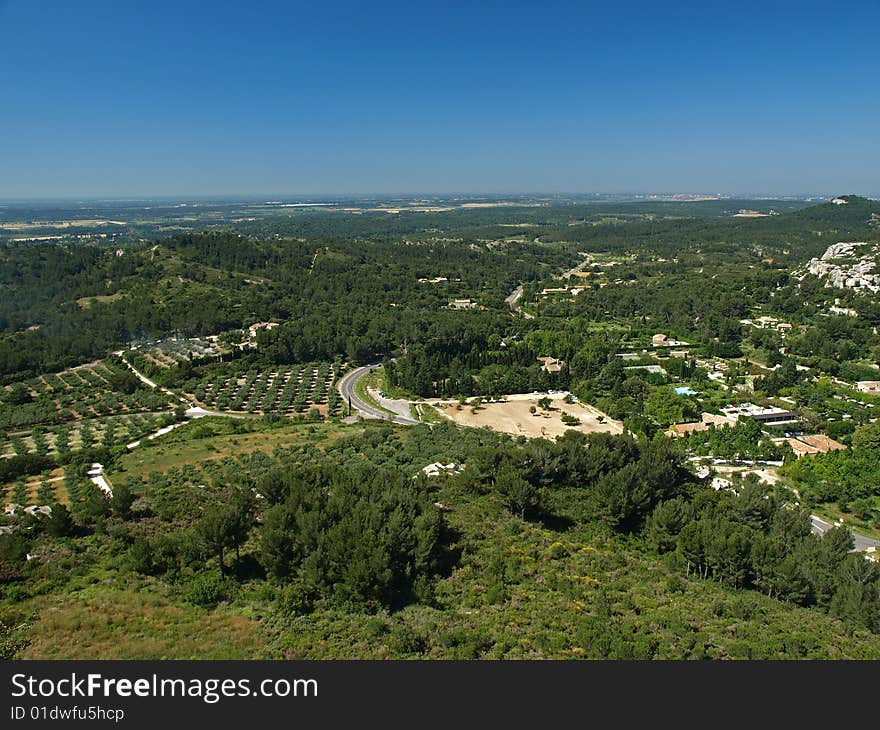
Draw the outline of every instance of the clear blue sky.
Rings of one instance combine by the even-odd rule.
[[[880,193],[880,2],[711,2],[404,2],[218,2],[0,0],[0,197],[199,195],[280,193],[591,191],[770,192]]]

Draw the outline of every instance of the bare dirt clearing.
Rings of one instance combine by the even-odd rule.
[[[12,230],[21,231],[42,228],[62,228],[104,226],[123,226],[127,224],[123,221],[119,221],[102,219],[78,219],[80,220],[50,221],[12,222],[0,224],[0,228],[7,230]]]
[[[458,424],[478,428],[487,427],[493,430],[517,436],[522,435],[528,438],[556,438],[568,430],[590,433],[602,432],[616,434],[622,433],[623,425],[591,406],[576,402],[565,403],[565,393],[546,396],[532,394],[507,396],[506,401],[484,403],[476,408],[453,401],[428,401],[446,417]],[[551,411],[544,410],[537,403],[543,397],[551,398]],[[579,424],[569,425],[562,421],[562,414],[567,414],[579,420]],[[530,410],[531,406],[535,408],[534,415]]]

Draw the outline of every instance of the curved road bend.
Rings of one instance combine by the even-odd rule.
[[[357,394],[355,390],[355,382],[379,365],[375,364],[357,368],[344,375],[338,383],[338,389],[344,401],[348,403],[365,417],[369,418],[387,420],[404,425],[418,425],[422,422],[415,419],[398,414],[391,414],[381,410],[363,401]]]
[[[874,539],[852,532],[854,540],[854,551],[864,551],[871,547],[876,549],[880,549],[880,540]],[[814,515],[811,515],[811,521],[814,534],[822,535],[834,526],[834,525],[825,521]]]
[[[527,319],[533,319],[534,315],[522,310],[518,303],[523,294],[524,286],[521,282],[517,287],[505,300],[505,301],[515,313],[522,314]]]

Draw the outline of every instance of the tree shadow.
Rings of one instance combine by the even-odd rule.
[[[563,532],[575,526],[576,522],[569,517],[549,510],[544,510],[526,519],[527,522],[538,523],[548,529],[559,532]]]
[[[227,569],[227,575],[230,575],[241,581],[252,580],[260,580],[266,578],[266,572],[264,568],[253,554],[244,554],[238,559],[233,559]]]

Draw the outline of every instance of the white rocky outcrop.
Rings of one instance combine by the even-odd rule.
[[[806,273],[825,279],[825,287],[875,292],[880,291],[880,273],[877,272],[876,261],[880,251],[880,246],[871,245],[866,242],[839,242],[829,246],[820,258],[814,258],[809,262]]]

